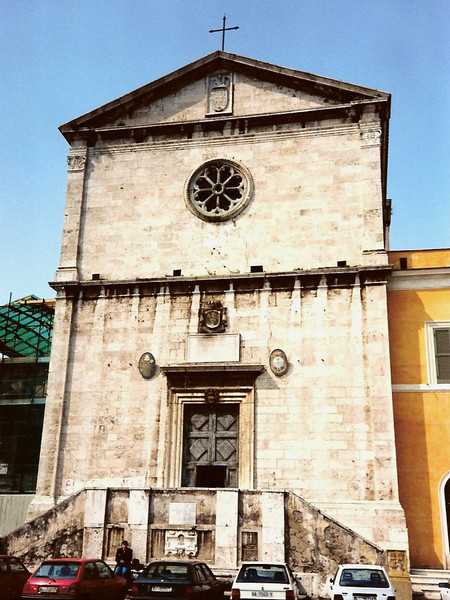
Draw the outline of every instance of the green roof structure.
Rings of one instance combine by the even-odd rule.
[[[42,357],[50,355],[54,316],[55,300],[44,300],[32,295],[10,302],[6,305],[0,306],[0,353],[11,358],[22,357]]]

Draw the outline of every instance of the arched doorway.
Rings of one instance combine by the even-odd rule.
[[[442,478],[439,485],[439,498],[441,522],[441,526],[443,545],[443,565],[445,569],[450,569],[450,472],[447,472]]]

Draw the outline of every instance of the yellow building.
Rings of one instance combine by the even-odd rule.
[[[450,249],[431,250],[391,251],[389,256],[394,268],[388,288],[388,304],[392,381],[400,500],[405,511],[410,543],[411,568],[450,568],[450,350]]]

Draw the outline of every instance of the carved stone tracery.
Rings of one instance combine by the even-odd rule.
[[[223,221],[228,220],[240,213],[247,205],[253,195],[253,183],[249,171],[242,165],[228,159],[214,159],[206,162],[194,171],[187,181],[185,191],[187,204],[192,213],[206,221]]]

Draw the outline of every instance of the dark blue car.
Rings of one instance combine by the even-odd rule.
[[[149,564],[133,583],[131,596],[132,600],[156,600],[164,598],[168,600],[183,600],[190,599],[219,600],[223,598],[226,584],[215,576],[207,564],[203,562],[193,561],[174,561],[157,561]]]

